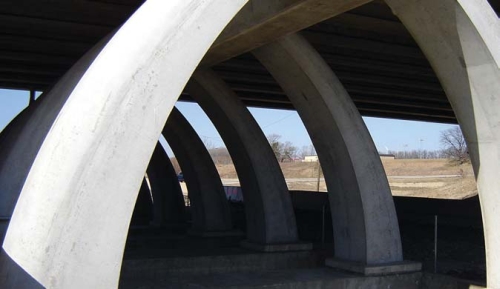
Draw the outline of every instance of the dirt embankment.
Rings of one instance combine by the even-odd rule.
[[[473,176],[472,166],[469,164],[458,165],[445,159],[395,159],[393,160],[387,159],[382,160],[385,170],[388,176],[431,176],[454,175]]]
[[[470,164],[456,165],[444,159],[421,160],[417,159],[383,159],[382,163],[387,174],[392,193],[393,195],[432,198],[455,199],[463,199],[477,194],[477,190],[473,172]],[[319,186],[319,191],[325,191],[327,190],[322,173],[318,171],[318,163],[295,162],[280,164],[290,190],[309,190],[314,191],[318,190],[318,172],[320,177]],[[216,166],[222,179],[237,179],[237,175],[233,164]]]

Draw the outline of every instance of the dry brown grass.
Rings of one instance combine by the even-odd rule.
[[[216,167],[221,178],[226,179],[233,179],[237,178],[237,176],[235,168],[233,164],[217,164]]]
[[[394,160],[382,160],[385,170],[388,176],[423,176],[446,175],[456,175],[473,176],[472,166],[469,164],[457,165],[445,159],[428,159],[430,160],[422,159],[396,159]]]
[[[443,159],[431,160],[405,159],[399,159],[395,160],[383,160],[382,163],[387,174],[392,193],[396,196],[405,196],[431,198],[456,199],[463,199],[477,194],[477,189],[471,165],[467,164],[457,165]],[[286,180],[290,190],[305,190],[316,191],[318,186],[317,181],[310,178],[318,178],[318,163],[313,163],[296,162],[292,163],[284,163],[280,164],[286,179],[309,179],[307,180]],[[233,165],[216,165],[222,179],[237,179],[237,175]],[[327,191],[325,182],[322,180],[319,185],[319,191]]]

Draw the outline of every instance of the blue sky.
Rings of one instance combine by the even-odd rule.
[[[433,150],[442,149],[439,140],[440,132],[454,126],[444,124],[365,117],[364,120],[373,138],[378,150],[382,152],[388,150],[416,150],[420,149]],[[281,141],[289,141],[299,148],[310,145],[311,141],[297,113],[293,111],[284,110],[249,108],[266,135],[274,133],[281,135]],[[197,104],[180,102],[175,104],[197,131],[201,138],[217,147],[224,145],[219,135],[205,114]],[[0,89],[0,131],[29,103],[29,92],[25,91]]]
[[[8,90],[0,89],[0,131],[24,108],[28,105],[29,101],[29,92],[25,91],[15,90]]]
[[[365,122],[373,138],[378,150],[385,153],[387,149],[396,151],[401,150],[416,150],[420,149],[433,150],[438,150],[442,148],[439,140],[441,131],[451,128],[454,125],[439,124],[435,123],[364,117]],[[299,148],[312,144],[307,132],[298,115],[295,111],[268,109],[249,108],[266,135],[273,133],[278,134],[282,136],[281,141],[289,141]],[[214,146],[223,146],[223,143],[219,135],[203,111],[197,104],[187,103],[178,103],[176,105],[202,137],[209,140]]]

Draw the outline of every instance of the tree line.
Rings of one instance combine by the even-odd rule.
[[[461,130],[458,126],[445,130],[440,133],[440,141],[442,148],[441,150],[430,151],[426,150],[398,151],[389,151],[389,153],[400,159],[441,159],[446,158],[453,162],[460,164],[470,162],[470,158],[466,142]]]
[[[316,155],[316,152],[313,145],[304,146],[300,149],[289,141],[281,142],[281,135],[277,134],[267,134],[267,139],[276,157],[279,162],[289,162],[297,160],[302,160],[305,156]]]
[[[387,153],[379,152],[380,155],[387,154],[394,155],[396,159],[441,159],[445,158],[460,164],[467,162],[470,160],[465,140],[459,127],[457,126],[441,132],[440,137],[440,142],[443,148],[439,150],[409,150],[399,151],[389,150]],[[266,136],[269,143],[276,157],[279,162],[290,162],[303,160],[307,156],[316,156],[316,151],[312,144],[299,148],[289,141],[282,141],[282,136],[278,134],[274,133]],[[229,153],[225,147],[215,147],[209,139],[203,139],[204,143],[213,159],[216,164],[231,164],[232,160]]]
[[[392,155],[394,155],[396,159],[438,159],[447,158],[445,152],[442,150],[436,150],[432,151],[426,150],[420,150],[400,151],[396,151],[390,150],[387,152],[379,152],[379,154],[383,155],[387,154]]]

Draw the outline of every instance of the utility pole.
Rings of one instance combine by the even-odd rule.
[[[320,183],[321,170],[322,172],[320,163],[319,161],[319,157],[317,162],[318,164],[318,168],[317,183],[317,190],[319,193]]]
[[[419,141],[420,141],[420,153],[419,151],[420,159],[424,158],[423,157],[423,143],[424,139],[421,138]]]

